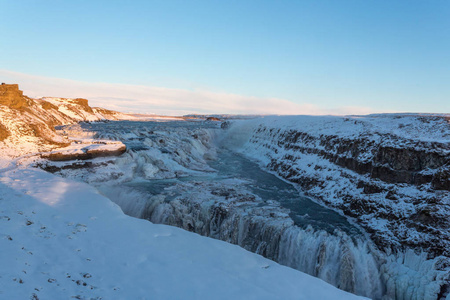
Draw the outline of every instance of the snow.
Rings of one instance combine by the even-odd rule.
[[[0,299],[27,299],[35,295],[34,299],[63,299],[74,297],[81,299],[325,299],[362,299],[331,286],[318,279],[278,264],[230,244],[207,238],[172,227],[154,224],[124,215],[119,207],[86,184],[60,178],[40,170],[23,167],[18,167],[0,174],[0,225],[2,229],[0,239],[0,266]]]
[[[122,150],[126,149],[126,147],[123,143],[119,141],[97,140],[89,140],[85,139],[73,143],[67,147],[59,148],[53,151],[38,153],[43,157],[48,157],[52,156],[57,155],[63,158],[65,157],[68,159],[75,159],[77,156],[86,154],[99,153],[107,154],[108,153],[115,153]]]
[[[390,134],[406,139],[421,141],[429,141],[445,143],[450,143],[449,121],[450,115],[408,114],[380,114],[378,115],[354,116],[348,116],[344,117],[338,116],[271,116],[258,118],[248,121],[240,121],[248,125],[257,126],[262,125],[282,130],[297,129],[307,132],[315,136],[326,135],[336,135],[340,137],[354,138],[362,135],[370,137],[374,139],[381,139],[383,135]]]

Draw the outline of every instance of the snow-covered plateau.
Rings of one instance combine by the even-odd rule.
[[[90,122],[107,119],[93,116],[76,119],[64,103],[75,103],[87,111],[84,101],[45,98],[53,110],[72,116],[68,122],[56,121],[48,125],[52,134],[65,142],[57,145],[43,141],[37,147],[30,132],[23,133],[8,113],[3,113],[1,121],[8,134],[1,140],[0,217],[3,238],[0,245],[3,253],[0,272],[0,298],[18,294],[19,298],[50,299],[77,297],[81,299],[217,299],[351,299],[357,295],[377,299],[450,299],[449,194],[450,128],[447,115],[384,115],[339,117],[279,116],[220,122],[217,118],[147,119],[116,117],[116,121]]]

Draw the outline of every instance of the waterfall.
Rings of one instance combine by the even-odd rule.
[[[362,295],[377,299],[381,298],[383,291],[383,286],[380,279],[379,266],[371,252],[372,252],[368,243],[360,239],[353,240],[343,232],[336,230],[333,235],[323,231],[315,231],[310,227],[304,230],[294,226],[285,230],[281,237],[280,244],[280,251],[277,262],[302,271],[313,276],[318,277],[329,283],[334,285],[339,288],[360,295]]]
[[[310,226],[303,228],[297,227],[290,218],[282,217],[278,218],[273,217],[273,213],[263,208],[252,205],[242,206],[235,206],[219,201],[208,201],[208,199],[196,199],[179,196],[171,199],[162,194],[151,196],[132,189],[107,187],[100,190],[107,196],[122,207],[125,212],[130,215],[150,220],[151,222],[175,226],[207,236],[235,244],[285,265],[319,278],[337,287],[350,292],[375,299],[380,299],[384,293],[384,287],[378,264],[372,253],[368,243],[359,238],[352,238],[342,231],[336,230],[331,234],[322,230],[315,230]]]
[[[450,284],[448,258],[444,257],[429,258],[426,253],[416,253],[412,250],[402,250],[392,253],[387,249],[377,249],[364,235],[342,230],[336,219],[326,217],[318,223],[307,217],[303,225],[294,220],[289,210],[280,203],[283,196],[275,187],[276,194],[262,200],[251,187],[259,184],[256,172],[242,172],[243,180],[230,176],[217,175],[208,162],[213,159],[226,165],[245,165],[244,169],[260,169],[251,165],[234,160],[219,158],[214,144],[240,151],[257,128],[253,123],[242,122],[240,126],[231,127],[224,135],[215,129],[189,128],[185,125],[131,124],[90,124],[85,126],[94,126],[98,136],[122,140],[130,146],[129,151],[111,164],[95,170],[62,169],[60,175],[84,180],[94,185],[106,196],[119,205],[126,214],[156,223],[171,225],[238,245],[282,264],[320,278],[333,285],[347,291],[375,299],[424,300],[447,299]],[[245,154],[257,159],[264,164],[270,163],[271,157],[265,152],[276,153],[276,149],[264,149],[270,145],[254,144]],[[259,188],[265,192],[274,180],[265,178]],[[101,126],[108,126],[116,132],[103,132]],[[294,203],[307,206],[305,203],[294,199]]]

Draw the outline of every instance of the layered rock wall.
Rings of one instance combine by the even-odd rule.
[[[23,96],[23,92],[20,90],[18,84],[8,84],[2,83],[0,86],[0,104],[16,109],[19,109],[28,106],[28,104],[26,100]]]
[[[392,116],[366,121],[362,118],[345,122],[343,119],[329,119],[320,117],[293,122],[261,122],[253,127],[243,149],[243,153],[256,159],[280,176],[300,186],[308,194],[351,217],[365,228],[380,248],[401,251],[405,249],[425,250],[431,256],[445,255],[450,258],[450,178],[450,144],[449,140],[450,126],[444,117],[428,117]],[[422,132],[416,129],[407,131],[395,126],[380,129],[383,123],[394,122],[405,126],[421,128]],[[244,125],[240,124],[230,131],[235,133],[243,129]]]

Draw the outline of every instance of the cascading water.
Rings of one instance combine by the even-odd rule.
[[[357,294],[380,299],[384,292],[379,267],[371,252],[370,247],[357,228],[348,223],[342,216],[317,204],[306,198],[298,196],[298,192],[293,186],[258,168],[256,164],[239,155],[224,150],[219,152],[218,159],[209,163],[217,172],[207,176],[194,176],[177,179],[169,179],[153,181],[135,181],[120,187],[100,186],[101,192],[120,205],[126,213],[136,217],[144,218],[153,222],[176,226],[207,236],[227,241],[286,265],[320,278],[340,288]],[[335,224],[327,222],[335,220]]]

